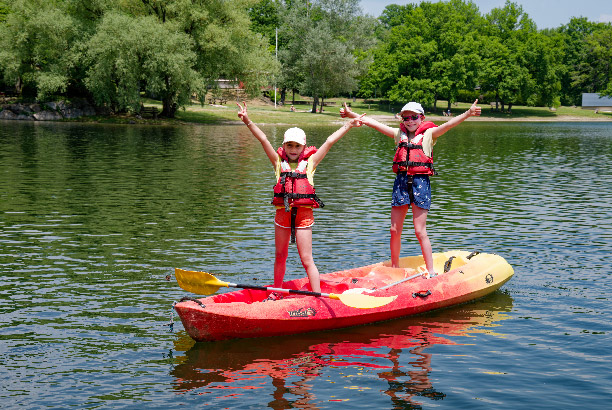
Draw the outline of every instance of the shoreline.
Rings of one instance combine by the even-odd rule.
[[[236,114],[236,109],[232,104],[222,105],[206,105],[192,104],[177,112],[175,118],[165,118],[147,115],[140,113],[110,115],[106,112],[100,111],[80,100],[67,103],[62,101],[56,102],[28,104],[24,103],[0,104],[0,121],[17,121],[116,124],[183,125],[242,125]],[[602,111],[598,113],[576,107],[561,107],[555,111],[540,107],[515,107],[512,114],[492,111],[485,106],[480,117],[471,117],[465,121],[490,122],[524,122],[573,123],[586,122],[599,123],[612,122],[612,112]],[[268,102],[260,100],[248,100],[252,120],[262,125],[291,125],[295,126],[318,125],[337,125],[346,122],[339,115],[340,104],[327,106],[323,113],[311,113],[309,109],[299,109],[293,112],[288,109],[286,105],[276,107]],[[371,104],[353,103],[353,111],[366,114],[371,118],[391,126],[397,126],[399,122],[393,114],[371,108]],[[427,114],[425,119],[441,124],[458,115],[467,103],[460,103],[451,117],[438,114]],[[161,105],[156,101],[149,101],[145,109],[161,111]]]
[[[608,118],[604,117],[600,118],[594,118],[565,115],[557,116],[549,118],[541,117],[504,118],[482,116],[476,117],[472,116],[465,121],[503,122],[612,122],[612,116]],[[398,122],[393,115],[368,115],[368,116],[381,122]],[[453,117],[434,115],[425,115],[426,120],[437,122],[438,121],[444,122],[449,120]]]

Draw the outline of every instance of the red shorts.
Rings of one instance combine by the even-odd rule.
[[[314,218],[313,209],[308,207],[298,207],[295,224],[295,228],[306,228],[311,227],[314,223]],[[275,221],[274,219],[275,224],[281,227],[286,228],[291,228],[291,212],[286,212],[284,208],[280,208],[276,210]]]

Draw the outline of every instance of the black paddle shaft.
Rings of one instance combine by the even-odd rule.
[[[281,289],[275,288],[271,289],[270,287],[252,285],[234,284],[229,284],[230,286],[238,288],[247,289],[267,291],[271,290],[276,291],[280,291]],[[287,289],[283,289],[281,290],[289,293],[305,295],[310,296],[325,296],[326,294],[319,293],[315,292],[299,290]]]

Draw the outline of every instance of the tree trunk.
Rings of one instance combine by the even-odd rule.
[[[281,90],[280,103],[281,105],[285,105],[284,104],[286,97],[286,88],[282,88]]]
[[[313,98],[313,105],[311,111],[311,113],[315,113],[317,112],[317,108],[319,100],[318,96],[315,95]]]
[[[15,84],[15,91],[17,95],[21,95],[23,88],[23,84],[21,76],[18,76],[17,80]]]
[[[292,105],[295,105],[295,89],[292,89]]]
[[[174,102],[171,94],[165,94],[162,98],[162,102],[163,106],[162,111],[160,115],[167,118],[174,118],[176,112],[179,106]],[[166,75],[165,81],[167,90],[171,88],[169,83],[169,79]]]
[[[176,112],[178,108],[177,104],[172,102],[170,98],[163,98],[162,101],[163,106],[162,111],[160,115],[161,116],[168,118],[174,118]]]

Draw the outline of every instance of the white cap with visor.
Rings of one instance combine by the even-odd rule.
[[[420,103],[414,102],[409,102],[401,109],[400,113],[407,111],[409,111],[424,115],[424,110]]]
[[[284,143],[291,142],[289,141],[295,142],[301,145],[306,145],[306,136],[305,132],[301,129],[296,127],[292,127],[285,131],[284,135],[284,139],[283,143]]]

